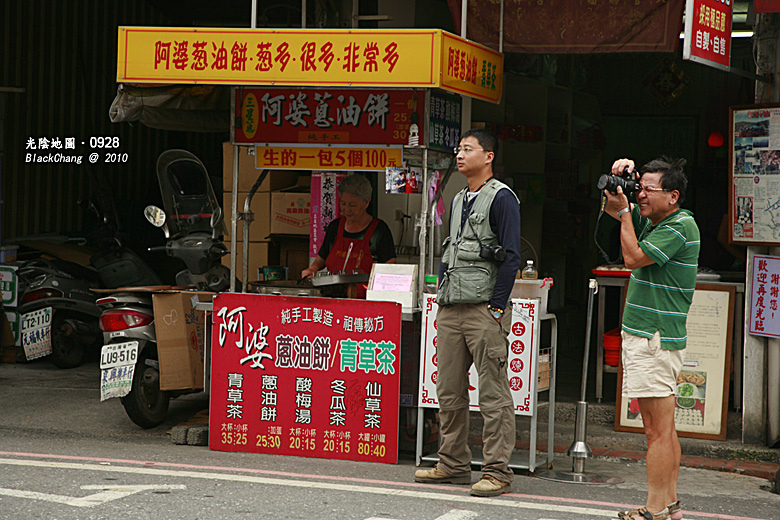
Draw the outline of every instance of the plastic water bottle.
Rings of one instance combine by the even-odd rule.
[[[538,280],[538,272],[534,264],[533,260],[527,260],[527,265],[523,269],[521,273],[521,279],[526,280]]]

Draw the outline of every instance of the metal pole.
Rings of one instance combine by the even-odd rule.
[[[461,19],[461,34],[460,34],[463,39],[467,38],[466,34],[467,28],[467,8],[468,0],[462,0]]]
[[[250,27],[253,29],[257,28],[256,27],[257,13],[257,0],[252,0],[251,21]]]
[[[301,28],[306,28],[306,19],[307,5],[307,1],[305,0],[301,0]]]
[[[581,399],[577,404],[576,412],[574,440],[567,453],[573,460],[573,467],[571,472],[544,471],[537,473],[538,478],[567,482],[597,484],[608,483],[612,484],[623,482],[617,477],[605,477],[598,475],[589,475],[584,473],[584,460],[593,454],[586,441],[587,415],[587,403],[585,399],[591,329],[593,302],[594,295],[598,290],[598,285],[596,279],[590,279],[586,326],[586,333],[583,364]]]
[[[501,0],[500,5],[500,20],[499,41],[499,45],[498,52],[501,53],[503,52],[504,25],[504,0]]]

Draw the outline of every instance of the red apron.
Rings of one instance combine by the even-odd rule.
[[[369,242],[380,220],[375,217],[369,224],[362,239],[352,239],[344,237],[346,218],[341,217],[336,238],[326,260],[326,267],[328,271],[334,272],[343,270],[348,271],[356,270],[366,274],[370,273],[374,262],[370,251]],[[357,284],[357,298],[365,299],[366,291],[364,284]],[[346,258],[349,251],[349,259]]]

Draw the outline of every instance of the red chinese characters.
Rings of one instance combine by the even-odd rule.
[[[400,364],[400,305],[386,302],[360,302],[359,314],[352,300],[299,298],[225,293],[215,298],[212,355],[212,396],[210,412],[210,448],[218,450],[260,452],[395,463],[397,454],[399,372]]]
[[[780,337],[780,314],[778,310],[778,302],[780,290],[780,257],[757,255],[754,257],[750,317],[749,330],[751,334],[776,338]]]

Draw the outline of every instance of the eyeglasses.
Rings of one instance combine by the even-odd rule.
[[[491,152],[490,150],[478,149],[473,148],[469,147],[456,147],[452,150],[456,155],[462,152],[465,154],[469,154],[472,152],[476,151],[480,151]]]
[[[665,191],[669,191],[669,190],[662,188],[643,186],[641,183],[637,186],[639,187],[638,192],[644,191],[647,193]]]

